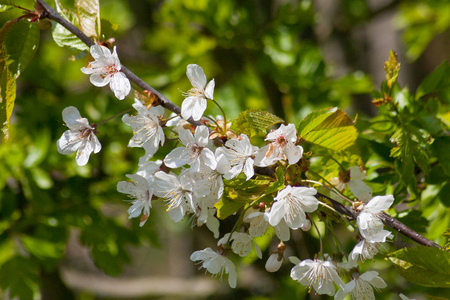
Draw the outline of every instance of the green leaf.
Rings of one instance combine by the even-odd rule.
[[[357,137],[357,132],[352,119],[343,111],[337,108],[327,108],[308,114],[305,119],[300,122],[298,127],[299,135],[305,140],[314,144],[336,151],[345,150],[353,145]]]
[[[83,33],[89,37],[99,37],[100,33],[101,32],[97,32],[96,26],[99,21],[100,12],[99,1],[97,0],[75,0],[75,12],[78,17],[79,21],[80,28]]]
[[[0,269],[0,287],[4,290],[9,289],[9,297],[13,298],[17,297],[21,300],[30,300],[34,299],[34,289],[36,289],[39,281],[38,272],[38,265],[33,260],[23,257],[15,256],[3,264]]]
[[[1,86],[0,120],[1,124],[0,124],[4,140],[8,141],[9,138],[10,120],[13,111],[16,95],[16,77],[11,73],[7,67],[5,67],[4,73],[2,77]]]
[[[450,150],[449,152],[450,146],[450,136],[442,136],[444,137],[440,137],[436,138],[432,145],[433,152],[435,153],[445,173],[449,176],[450,176]]]
[[[257,135],[264,136],[268,128],[272,126],[280,123],[284,123],[284,120],[268,112],[264,111],[250,109],[243,112],[239,115],[236,121],[237,130],[245,134],[250,137],[257,136]]]
[[[434,91],[445,88],[450,88],[450,67],[449,62],[445,61],[423,80],[417,89],[416,94],[416,99],[418,99],[425,95],[429,94]]]
[[[1,57],[6,59],[6,64],[12,74],[17,78],[24,69],[28,66],[35,54],[39,44],[40,34],[39,26],[36,22],[31,23],[26,20],[22,20],[14,23],[5,35],[2,49],[5,52],[0,54]]]
[[[29,253],[41,260],[50,259],[60,260],[64,256],[65,252],[65,248],[64,243],[57,243],[51,242],[47,240],[37,238],[29,236],[22,236],[21,240]]]
[[[40,33],[38,24],[29,22],[25,19],[20,21],[8,21],[0,30],[0,75],[1,79],[0,108],[0,122],[4,140],[7,141],[9,137],[10,119],[14,106],[16,95],[16,80],[22,71],[27,67],[34,55],[38,46]]]
[[[217,209],[217,217],[222,220],[228,217],[236,212],[242,207],[246,204],[246,202],[242,202],[234,201],[233,196],[229,194],[225,195],[225,193],[220,200],[220,201],[215,204],[215,208]]]
[[[77,37],[64,27],[58,23],[54,22],[54,25],[52,31],[53,38],[57,45],[61,47],[66,46],[75,49],[83,51],[89,51],[89,47],[80,40]],[[57,12],[66,19],[74,25],[78,27],[78,19],[77,15],[73,12],[62,7],[61,3],[57,0],[55,0],[56,8]]]
[[[441,189],[438,194],[438,198],[443,205],[447,207],[450,207],[450,182],[447,182]]]
[[[236,178],[236,179],[225,181],[225,187],[223,195],[220,201],[215,204],[217,211],[217,215],[219,219],[224,219],[231,215],[237,211],[242,207],[248,203],[250,203],[260,198],[265,192],[270,183],[269,180],[247,180],[240,178]]]
[[[274,192],[276,192],[284,188],[285,186],[285,172],[284,168],[278,167],[276,170],[277,180],[269,185],[267,189],[265,190],[265,194],[270,194]]]
[[[413,248],[404,248],[395,252],[388,254],[388,258],[396,267],[402,277],[415,284],[431,287],[450,287],[450,253],[441,249],[432,247],[418,246]]]

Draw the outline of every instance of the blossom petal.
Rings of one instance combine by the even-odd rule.
[[[87,142],[88,143],[83,143],[80,147],[77,152],[76,159],[76,161],[79,166],[83,166],[86,165],[92,152],[93,152],[93,148],[91,143]]]
[[[110,83],[110,87],[111,89],[119,100],[122,100],[130,93],[131,89],[130,81],[129,80],[124,73],[120,72],[116,72],[111,78]]]
[[[288,142],[284,148],[284,153],[288,159],[289,164],[294,164],[298,162],[301,158],[303,154],[303,148],[300,146],[296,146],[292,143]]]
[[[217,163],[216,158],[214,154],[210,149],[206,148],[204,148],[201,153],[201,157],[205,165],[212,169],[213,170],[215,170],[217,166]]]
[[[178,147],[173,150],[166,156],[164,160],[164,164],[170,168],[178,168],[190,162],[190,157],[191,155],[189,149],[188,149],[184,147]]]
[[[381,212],[387,209],[392,205],[394,201],[394,197],[391,195],[387,195],[385,196],[376,196],[369,201],[365,206],[364,210],[372,213],[376,213]]]
[[[195,64],[190,64],[187,66],[187,70],[186,74],[191,83],[194,88],[202,89],[203,90],[207,82],[207,79],[205,74],[202,68],[199,66]]]
[[[351,179],[347,184],[349,189],[350,189],[357,199],[366,203],[372,198],[372,189],[365,183],[362,180],[358,179]]]
[[[198,126],[195,131],[195,138],[197,145],[203,147],[207,146],[207,145],[209,141],[209,131],[208,127],[204,126]]]
[[[84,119],[86,118],[82,118],[77,108],[73,106],[68,106],[70,107],[66,107],[62,112],[62,115],[64,123],[70,128],[74,126],[78,125],[80,119]],[[84,123],[86,124],[87,123],[88,125],[88,122]]]
[[[93,73],[90,77],[90,81],[94,86],[99,87],[103,87],[109,84],[111,80],[111,76],[109,75],[105,76],[101,74],[97,73]]]
[[[215,85],[215,81],[213,78],[207,85],[204,93],[206,98],[209,99],[213,100],[213,96]]]
[[[282,201],[275,201],[272,206],[270,211],[268,214],[269,223],[271,226],[275,226],[279,224],[281,220],[284,216],[286,212],[285,213],[284,202]]]
[[[111,56],[111,54],[110,50],[106,47],[97,44],[90,46],[90,53],[92,57],[96,60],[98,60],[98,59]]]
[[[74,132],[70,130],[66,130],[63,134],[61,138],[57,141],[57,148],[59,153],[62,154],[69,154],[74,152],[80,147],[83,142],[83,140],[79,138],[79,134],[78,132]]]

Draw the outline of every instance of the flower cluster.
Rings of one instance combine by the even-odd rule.
[[[237,269],[229,256],[236,255],[243,257],[254,254],[262,260],[264,254],[254,238],[273,233],[280,241],[276,251],[270,251],[266,264],[267,271],[276,272],[284,262],[285,241],[291,239],[291,230],[309,231],[316,220],[313,216],[321,204],[328,207],[317,198],[317,190],[310,186],[310,182],[297,173],[294,178],[286,176],[288,168],[299,169],[304,162],[302,146],[294,124],[283,124],[265,135],[265,144],[260,148],[252,143],[252,137],[244,133],[233,132],[226,120],[213,120],[214,125],[204,120],[203,125],[193,126],[188,122],[201,120],[207,107],[208,100],[212,100],[215,86],[214,78],[208,83],[202,68],[197,65],[188,65],[186,74],[193,87],[185,96],[181,109],[180,117],[165,119],[163,107],[147,105],[136,98],[132,106],[137,113],[123,115],[122,121],[134,130],[128,146],[143,148],[145,152],[140,159],[136,173],[125,175],[132,181],[122,181],[117,184],[117,191],[128,195],[130,205],[128,213],[130,219],[140,217],[140,227],[149,219],[153,201],[164,201],[168,215],[176,223],[189,216],[196,226],[206,225],[218,241],[216,252],[209,247],[191,254],[191,261],[199,261],[208,272],[221,278],[226,273],[231,287],[237,287]],[[306,259],[302,261],[295,257],[288,259],[295,264],[291,271],[291,278],[303,285],[314,289],[317,294],[335,295],[335,299],[341,299],[350,292],[354,299],[374,299],[372,287],[381,288],[387,286],[374,270],[360,275],[357,264],[373,257],[391,233],[383,228],[381,213],[392,205],[394,200],[392,196],[377,196],[372,198],[372,190],[363,181],[365,174],[359,166],[340,173],[339,179],[333,180],[341,193],[347,186],[358,200],[354,205],[357,215],[357,224],[361,239],[349,255],[346,263],[335,261],[321,251],[314,259]],[[67,154],[77,151],[76,161],[80,165],[86,164],[92,152],[97,153],[102,149],[96,135],[97,124],[89,124],[86,118],[82,118],[75,107],[68,107],[63,112],[63,119],[69,128],[58,141],[58,152]],[[115,48],[112,53],[105,47],[97,45],[91,47],[91,54],[94,59],[82,72],[91,75],[90,80],[96,87],[109,84],[117,98],[124,99],[131,89],[129,81],[122,72]],[[218,209],[224,205],[223,199],[230,201],[236,198],[243,204],[229,214],[237,213],[241,216],[231,232],[226,233],[220,238]],[[174,133],[179,146],[171,151],[161,160],[151,160],[160,148],[173,138]],[[259,175],[255,168],[277,168],[276,175]],[[265,191],[249,193],[256,184],[265,185]],[[352,278],[345,284],[339,274],[346,273]],[[219,145],[211,140],[219,136],[223,143]],[[340,288],[336,293],[336,286]]]

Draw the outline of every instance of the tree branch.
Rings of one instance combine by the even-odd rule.
[[[388,226],[414,241],[418,243],[426,246],[442,248],[442,247],[419,234],[394,218],[383,212],[379,216],[385,225]],[[41,15],[41,19],[48,18],[62,25],[76,36],[87,45],[90,46],[94,45],[95,43],[75,26],[65,19],[43,0],[37,0],[44,10],[44,11]],[[142,89],[151,91],[157,95],[161,101],[161,105],[165,108],[177,114],[181,114],[181,109],[158,91],[149,85],[124,66],[122,66],[121,71],[133,82]],[[357,213],[350,207],[344,205],[322,194],[318,194],[319,197],[325,198],[330,201],[334,209],[342,214],[347,216],[353,219],[357,219]],[[274,174],[273,170],[269,168],[257,168],[255,169],[261,173]],[[200,121],[195,121],[190,118],[188,122],[195,126],[204,125]]]
[[[406,237],[422,245],[432,247],[442,248],[441,246],[426,238],[405,225],[396,219],[384,212],[377,215],[385,225],[392,228]],[[342,204],[322,194],[318,194],[317,196],[325,198],[330,201],[334,209],[344,215],[348,216],[352,219],[356,219],[358,214],[350,207]]]

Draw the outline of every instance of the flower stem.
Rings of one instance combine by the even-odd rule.
[[[211,101],[216,104],[216,105],[221,111],[224,118],[224,124],[223,133],[226,134],[227,129],[226,131],[227,122],[226,115],[223,109],[219,104],[219,103],[212,99]]]
[[[344,199],[353,204],[355,202],[345,196],[335,187],[328,181],[323,177],[317,173],[311,170],[308,170],[308,172],[309,172],[315,176],[316,176],[323,180],[323,181],[329,185],[330,186],[323,185],[323,187],[327,188],[333,191],[338,192],[336,193]]]
[[[327,204],[323,202],[319,201],[319,205],[320,204],[325,207],[326,207],[332,211],[336,213],[345,221],[350,225],[356,230],[358,229],[348,220],[348,219],[344,217],[344,215],[339,212],[335,209]]]
[[[99,126],[117,117],[133,110],[133,108],[129,108],[129,109],[123,111],[117,114],[102,121],[98,123],[97,122],[97,126]]]
[[[322,256],[323,253],[323,247],[322,238],[319,230],[317,226],[313,220],[311,218],[310,220],[316,230],[317,233],[319,237],[320,247],[320,251],[319,251]]]
[[[326,157],[332,160],[338,164],[342,171],[346,171],[346,169],[344,168],[342,164],[333,157],[328,155],[322,154],[317,154],[310,156],[313,157]]]

